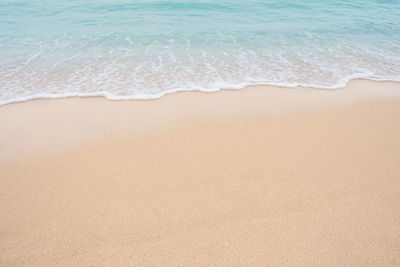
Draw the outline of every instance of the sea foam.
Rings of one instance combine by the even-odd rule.
[[[247,85],[264,84],[292,87],[300,86],[331,89],[343,87],[350,79],[358,78],[400,82],[400,2],[386,0],[320,1],[312,0],[304,1],[218,0],[178,1],[144,0],[132,2],[127,0],[69,1],[39,1],[5,0],[0,3],[0,104],[22,101],[37,98],[49,98],[75,96],[104,96],[110,99],[144,99],[157,98],[171,92],[197,90],[204,91],[216,91],[222,88],[238,89]]]

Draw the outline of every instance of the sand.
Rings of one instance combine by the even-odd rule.
[[[395,266],[400,264],[400,84],[357,80],[340,90],[318,90],[307,88],[288,89],[264,86],[256,86],[237,91],[226,90],[216,93],[191,92],[168,95],[158,100],[140,101],[110,101],[100,97],[29,101],[0,107],[0,266],[261,266]]]

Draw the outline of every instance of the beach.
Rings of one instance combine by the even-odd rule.
[[[224,90],[215,93],[193,92],[174,93],[155,100],[110,101],[102,97],[43,99],[0,106],[0,266],[206,266],[395,266],[400,264],[400,83],[353,80],[343,89],[325,90],[297,87],[250,86],[242,90]]]

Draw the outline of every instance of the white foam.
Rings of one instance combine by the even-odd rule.
[[[147,94],[143,93],[139,94],[124,96],[119,96],[106,91],[101,91],[89,93],[74,92],[70,93],[44,94],[37,94],[13,98],[6,101],[0,101],[0,106],[8,104],[28,101],[38,99],[51,99],[77,97],[104,97],[109,100],[117,101],[126,100],[145,100],[158,99],[166,95],[181,92],[199,91],[202,92],[216,92],[223,89],[230,90],[238,90],[243,89],[248,86],[262,85],[269,86],[274,86],[290,88],[303,87],[308,88],[332,90],[344,88],[350,80],[363,79],[374,81],[387,82],[400,82],[400,78],[397,79],[371,78],[362,74],[354,74],[340,80],[338,83],[330,86],[324,86],[313,84],[289,83],[277,83],[277,84],[265,82],[245,82],[236,84],[220,83],[218,87],[206,88],[180,88],[167,90],[154,94]]]
[[[351,44],[341,45],[308,44],[305,46],[281,47],[244,44],[236,41],[232,42],[227,35],[229,41],[226,45],[223,38],[216,43],[212,40],[203,47],[185,39],[183,44],[176,41],[161,43],[157,41],[135,47],[128,45],[107,47],[103,44],[98,45],[89,39],[78,44],[64,45],[68,40],[62,40],[58,46],[46,53],[42,52],[44,47],[28,49],[26,54],[22,53],[20,58],[8,57],[0,63],[0,105],[40,98],[57,98],[79,96],[102,96],[112,100],[147,99],[155,99],[171,93],[183,91],[194,91],[213,92],[222,89],[240,89],[250,85],[271,85],[285,87],[309,87],[323,89],[334,89],[343,88],[351,79],[367,79],[377,81],[400,81],[400,55],[396,53],[396,43],[385,49],[378,49],[370,44],[356,49]],[[78,49],[75,45],[81,45],[82,49]],[[125,38],[125,43],[131,40]]]

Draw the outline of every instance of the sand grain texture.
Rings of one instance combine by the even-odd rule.
[[[193,266],[258,266],[262,265],[295,266],[395,266],[400,264],[400,90],[399,84],[356,81],[343,90],[331,91],[296,88],[253,87],[240,91],[225,91],[213,94],[185,93],[167,96],[159,100],[114,102],[99,98],[40,100],[0,107],[0,265],[5,266]]]

